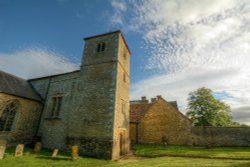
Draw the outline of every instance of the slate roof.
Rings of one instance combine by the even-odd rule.
[[[0,70],[0,92],[2,92],[8,94],[13,95],[30,99],[34,100],[41,101],[41,99],[40,97],[35,91],[32,87],[27,80],[23,79],[13,75]]]

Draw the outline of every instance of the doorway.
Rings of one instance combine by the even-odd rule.
[[[124,137],[122,131],[120,134],[120,155],[124,155],[124,150],[123,152],[124,146]]]

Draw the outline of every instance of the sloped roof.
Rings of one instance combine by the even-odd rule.
[[[130,122],[139,122],[140,120],[145,114],[152,105],[152,103],[142,103],[140,104],[131,104],[130,107]]]
[[[175,108],[178,114],[185,119],[191,122],[192,122],[190,119],[181,112],[179,110],[177,103],[177,101],[174,101],[168,102],[164,99],[162,97],[162,101],[163,99],[166,103],[167,105],[167,103],[171,104],[171,106]]]
[[[171,101],[167,102],[170,103],[176,110],[180,110],[178,108],[177,101]]]
[[[150,107],[154,105],[154,102],[150,103],[142,103],[142,101],[140,100],[136,101],[132,101],[132,103],[130,103],[130,122],[138,123],[149,109]],[[178,114],[179,114],[186,119],[190,120],[179,111],[178,106],[176,101],[170,101],[168,102],[162,98],[160,99],[162,99],[167,103],[165,104],[169,104],[174,108],[175,108]]]
[[[1,92],[13,95],[30,99],[34,100],[41,101],[41,99],[38,94],[34,91],[32,87],[29,83],[29,82],[24,79],[18,77],[0,70],[0,92]]]

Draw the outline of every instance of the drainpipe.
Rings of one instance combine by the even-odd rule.
[[[44,103],[42,107],[42,111],[39,117],[39,121],[37,122],[39,122],[38,126],[36,130],[35,137],[39,136],[38,135],[38,133],[41,123],[42,116],[45,111],[45,106],[48,95],[49,89],[51,82],[51,76],[49,79],[49,83],[48,83],[45,96]]]

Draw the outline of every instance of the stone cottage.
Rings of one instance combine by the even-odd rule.
[[[116,160],[122,155],[127,153],[130,147],[129,132],[129,97],[130,75],[130,52],[123,35],[121,31],[117,31],[109,33],[93,36],[84,39],[85,43],[84,52],[81,65],[80,70],[62,74],[28,80],[24,80],[10,74],[0,71],[0,139],[6,139],[9,145],[19,143],[30,143],[34,136],[41,139],[43,146],[50,149],[56,148],[64,150],[68,150],[73,145],[78,145],[80,154],[100,158]]]
[[[150,102],[145,98],[147,97],[142,97],[141,100],[133,101],[130,102],[130,136],[132,143],[162,143],[180,145],[186,145],[190,144],[191,125],[191,121],[184,115],[178,110],[177,103],[176,101],[168,102],[160,96],[155,97],[157,98],[152,98]]]
[[[157,98],[152,98],[151,101],[147,100],[146,97],[142,97],[141,100],[133,101],[130,102],[130,137],[132,143],[155,143],[162,144],[185,145],[204,146],[208,147],[229,146],[250,146],[250,127],[196,127],[192,126],[192,122],[184,115],[178,110],[177,101],[169,102],[167,101],[160,96],[155,97]]]

